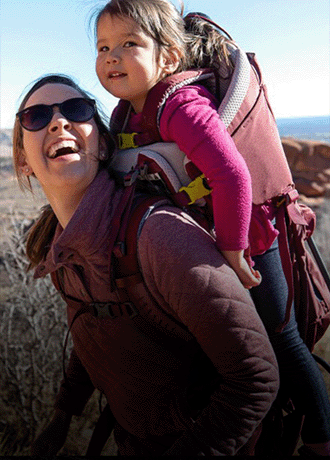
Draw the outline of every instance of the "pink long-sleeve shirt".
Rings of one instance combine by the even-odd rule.
[[[238,151],[224,124],[220,119],[216,109],[216,100],[204,87],[197,85],[192,86],[185,86],[171,95],[166,103],[160,122],[160,135],[165,142],[175,142],[186,155],[198,168],[205,175],[212,190],[212,199],[217,246],[221,250],[239,250],[247,248],[249,244],[248,237],[251,216],[252,198],[252,191],[250,174],[243,158]],[[129,125],[129,129],[140,131],[140,114],[132,115]]]

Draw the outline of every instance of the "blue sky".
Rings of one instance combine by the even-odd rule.
[[[203,11],[226,29],[244,50],[255,52],[263,70],[276,118],[289,117],[326,115],[330,114],[329,77],[329,0],[185,0],[185,11]],[[20,96],[28,84],[43,74],[55,72],[64,73],[74,77],[82,87],[92,93],[105,107],[109,114],[116,102],[99,84],[94,70],[95,50],[93,39],[88,33],[88,19],[95,6],[103,6],[105,1],[91,0],[1,0],[0,20],[1,42],[1,128],[12,127]]]

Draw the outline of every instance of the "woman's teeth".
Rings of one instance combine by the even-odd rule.
[[[71,153],[76,153],[79,151],[79,147],[77,143],[73,140],[66,140],[53,144],[50,148],[48,152],[48,157],[51,158],[55,158],[59,156]]]

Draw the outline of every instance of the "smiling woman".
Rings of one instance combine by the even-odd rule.
[[[79,415],[95,388],[104,393],[110,408],[106,431],[115,430],[115,437],[121,455],[208,455],[233,455],[246,445],[272,404],[278,390],[278,376],[276,360],[265,330],[248,294],[216,248],[213,237],[182,211],[163,198],[143,224],[137,246],[141,274],[139,285],[146,311],[124,290],[120,290],[116,282],[117,267],[114,258],[130,215],[135,194],[135,184],[123,187],[115,181],[105,159],[112,147],[97,112],[89,111],[89,98],[68,79],[52,76],[37,82],[22,102],[16,121],[14,155],[17,175],[20,181],[26,180],[28,185],[33,174],[40,183],[50,203],[28,234],[27,253],[36,279],[49,275],[65,301],[74,347],[66,375],[57,399],[54,417],[32,447],[32,455],[55,455],[64,443],[72,415]],[[77,98],[83,99],[82,118],[78,121],[71,104]],[[204,376],[205,367],[209,370],[213,385],[210,393],[209,381],[202,382],[195,376]],[[171,332],[165,319],[170,317],[176,326]],[[109,309],[109,316],[97,316],[96,305],[103,313]],[[165,336],[166,344],[156,338]]]

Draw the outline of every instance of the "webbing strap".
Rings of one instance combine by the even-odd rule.
[[[276,227],[279,232],[278,241],[283,271],[288,285],[288,296],[286,308],[286,313],[284,322],[277,328],[277,332],[281,332],[290,319],[292,305],[294,298],[294,282],[292,260],[288,241],[286,216],[287,217],[296,224],[304,225],[307,226],[308,224],[296,204],[299,195],[296,189],[292,189],[285,193],[277,203],[278,211],[276,217]]]
[[[96,424],[87,449],[85,456],[87,457],[96,457],[101,456],[102,451],[116,423],[116,420],[108,404],[107,404],[103,410]]]
[[[288,288],[288,295],[286,309],[285,319],[283,323],[277,328],[276,332],[281,332],[289,321],[291,313],[291,309],[294,296],[294,290],[293,271],[291,257],[289,248],[287,235],[286,216],[286,208],[283,204],[279,209],[276,218],[276,227],[279,232],[278,240],[279,244],[279,248],[283,271],[287,282]]]

